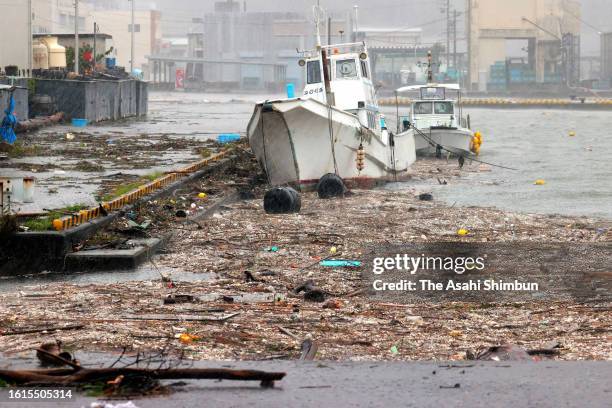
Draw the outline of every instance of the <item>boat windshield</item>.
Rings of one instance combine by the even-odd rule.
[[[312,84],[321,83],[321,74],[320,61],[318,60],[314,60],[312,61],[308,61],[307,64],[307,82],[308,84]]]
[[[435,114],[452,114],[454,113],[453,104],[452,102],[447,101],[444,101],[440,102],[435,102],[434,105],[434,110]]]
[[[416,102],[414,105],[414,114],[432,114],[433,103],[431,102]]]
[[[357,68],[355,60],[351,59],[344,60],[336,60],[336,79],[352,79],[357,77]]]

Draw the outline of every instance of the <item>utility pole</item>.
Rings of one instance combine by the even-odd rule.
[[[328,45],[331,45],[331,25],[332,21],[331,17],[328,16],[327,27],[327,33],[328,41],[327,39]]]
[[[130,74],[132,74],[134,70],[134,64],[135,42],[135,0],[131,0],[131,48],[130,69]]]
[[[33,37],[32,16],[32,0],[28,0],[28,29],[29,37],[28,43],[29,47],[28,52],[28,71],[32,72],[33,66],[33,40],[32,42]]]
[[[97,63],[96,56],[96,49],[97,29],[97,25],[95,20],[94,18],[93,29],[93,35],[94,33],[93,42],[93,60],[92,71],[95,75],[96,67],[96,61]]]
[[[451,25],[450,18],[450,0],[446,0],[446,21],[447,25],[446,34],[447,34],[446,39],[446,57],[447,71],[450,64],[450,23]]]
[[[453,13],[453,66],[457,72],[457,21],[458,13],[456,9],[455,9]]]
[[[79,74],[79,56],[80,58],[79,49],[79,24],[78,26],[79,20],[79,0],[74,0],[75,10],[75,40],[74,63],[74,68],[77,75]]]
[[[472,82],[471,78],[472,70],[471,66],[472,56],[472,40],[471,36],[472,24],[472,0],[468,0],[467,9],[467,20],[465,30],[467,34],[467,82],[464,86],[466,89],[471,91]]]

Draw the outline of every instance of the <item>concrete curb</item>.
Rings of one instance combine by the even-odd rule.
[[[123,212],[128,211],[140,202],[154,200],[169,194],[192,181],[217,172],[223,171],[237,160],[237,155],[231,155],[225,158],[215,161],[206,167],[191,174],[141,199],[135,203],[123,207],[120,211],[116,211],[104,217],[94,219],[70,229],[63,231],[23,232],[14,234],[8,242],[3,243],[0,247],[0,276],[12,276],[27,275],[47,271],[59,272],[65,270],[65,259],[74,246],[94,235],[97,231],[113,222]]]

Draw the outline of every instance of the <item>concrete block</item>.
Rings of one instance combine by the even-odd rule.
[[[67,272],[109,271],[112,270],[125,270],[134,269],[143,263],[147,261],[165,244],[165,240],[158,238],[151,238],[140,240],[127,241],[135,246],[130,249],[102,249],[77,252],[68,254],[65,259],[65,267]]]

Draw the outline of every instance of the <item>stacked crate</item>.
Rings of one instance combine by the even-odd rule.
[[[490,66],[490,76],[489,81],[486,88],[490,91],[503,91],[507,90],[507,74],[506,65],[505,61],[498,61]]]

